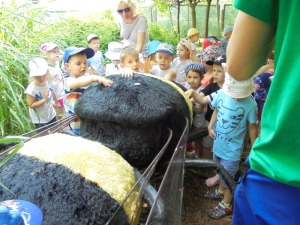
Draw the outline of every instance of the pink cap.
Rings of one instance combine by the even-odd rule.
[[[44,52],[46,51],[50,51],[56,48],[58,48],[60,47],[56,44],[52,42],[47,42],[43,44],[42,44],[40,48],[40,50]]]

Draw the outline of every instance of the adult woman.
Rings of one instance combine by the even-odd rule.
[[[141,14],[136,11],[136,7],[132,0],[120,0],[117,7],[117,11],[121,18],[118,22],[118,26],[122,29],[120,33],[124,40],[124,46],[130,46],[135,48],[144,56],[142,57],[147,57],[148,50],[147,46],[149,42],[149,35],[148,30],[147,19]]]

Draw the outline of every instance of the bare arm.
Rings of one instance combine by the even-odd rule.
[[[190,98],[192,97],[195,101],[201,104],[208,104],[210,103],[207,98],[206,98],[202,92],[201,91],[198,95],[193,89],[190,89],[185,92],[188,96]]]
[[[27,102],[28,106],[33,109],[36,108],[37,108],[43,105],[47,102],[48,98],[49,90],[45,90],[42,94],[43,95],[43,99],[37,101],[35,96],[32,96],[28,94],[26,94]]]
[[[227,71],[231,76],[237,80],[244,80],[248,79],[255,74],[256,71],[262,66],[273,49],[275,32],[275,28],[255,18],[248,15],[243,12],[239,11],[234,27],[232,35],[227,48],[227,61],[226,63]]]
[[[257,124],[249,123],[249,134],[251,142],[252,146],[253,145],[257,137]]]
[[[197,61],[195,55],[196,55],[196,51],[195,50],[191,50],[190,53],[190,59],[194,62],[196,62]]]
[[[110,80],[106,78],[95,75],[89,75],[87,76],[83,76],[76,79],[70,84],[70,89],[73,90],[74,90],[78,88],[87,86],[92,83],[95,82],[97,82],[104,85],[105,86],[111,86],[113,82],[113,81]]]
[[[146,33],[144,32],[139,32],[137,38],[137,42],[136,49],[137,49],[140,54],[143,48],[144,43],[146,35]]]
[[[216,137],[215,136],[215,133],[213,129],[214,124],[216,123],[217,119],[218,110],[215,108],[213,113],[209,124],[208,127],[209,136],[212,138]]]
[[[169,71],[171,72],[168,72],[166,76],[164,78],[171,81],[172,80],[175,78],[176,78],[176,73],[173,71]]]

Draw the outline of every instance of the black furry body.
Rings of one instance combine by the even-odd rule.
[[[148,165],[153,159],[165,143],[168,137],[168,127],[173,131],[173,137],[166,152],[165,158],[169,158],[172,154],[181,135],[184,129],[186,116],[190,121],[190,111],[186,101],[182,94],[171,85],[165,81],[149,76],[136,74],[130,78],[117,75],[107,77],[115,82],[111,87],[107,87],[97,84],[91,85],[83,94],[75,107],[75,112],[81,121],[81,133],[82,137],[99,142],[111,149],[116,151],[121,155],[132,165],[140,168]]]
[[[120,205],[95,183],[91,182],[87,180],[79,174],[75,174],[69,169],[64,166],[53,163],[45,162],[35,158],[17,154],[3,166],[0,171],[1,182],[15,194],[17,199],[26,200],[35,204],[42,210],[44,216],[43,221],[43,225],[93,225],[95,224],[104,225]],[[111,224],[128,224],[126,214],[121,207],[121,212]],[[12,199],[15,197],[12,194],[0,187],[1,201]]]

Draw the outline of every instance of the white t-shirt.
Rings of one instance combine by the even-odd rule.
[[[64,99],[65,93],[64,94],[64,89],[63,76],[60,68],[55,66],[56,67],[49,65],[49,67],[48,68],[51,75],[51,80],[53,81],[54,93],[55,93],[58,100],[63,99]]]
[[[128,46],[132,46],[130,47],[136,48],[137,43],[138,33],[144,33],[146,34],[142,50],[141,54],[142,52],[143,57],[147,57],[148,55],[148,48],[147,48],[149,41],[149,35],[148,31],[147,18],[142,15],[140,15],[130,24],[125,23],[122,18],[118,23],[118,25],[121,29],[120,34],[124,39],[123,47]]]
[[[56,113],[53,106],[53,86],[48,85],[47,83],[44,87],[40,87],[35,85],[31,82],[28,86],[25,91],[26,94],[36,97],[36,101],[43,99],[43,93],[45,90],[49,90],[48,101],[39,107],[35,108],[36,109],[29,108],[29,114],[31,119],[34,124],[47,123],[51,121],[56,115]]]
[[[112,63],[108,64],[106,66],[106,75],[116,74],[120,74],[121,72],[121,70],[120,65],[116,65],[116,66]]]
[[[176,79],[175,81],[180,84],[184,86],[185,84],[186,73],[184,71],[185,67],[189,65],[189,64],[193,62],[192,60],[188,59],[184,61],[181,61],[178,57],[173,60],[172,65],[176,66],[178,70],[177,74]]]
[[[94,69],[98,72],[100,76],[104,76],[104,70],[103,66],[104,60],[102,53],[98,50],[92,58],[90,58],[91,66]]]
[[[178,71],[176,66],[172,65],[170,65],[168,69],[164,70],[161,70],[159,66],[160,65],[153,65],[150,71],[151,74],[156,75],[160,77],[166,78],[165,77],[168,73],[172,71],[176,73],[177,75],[177,71]],[[176,76],[173,80],[174,81],[176,80]]]

